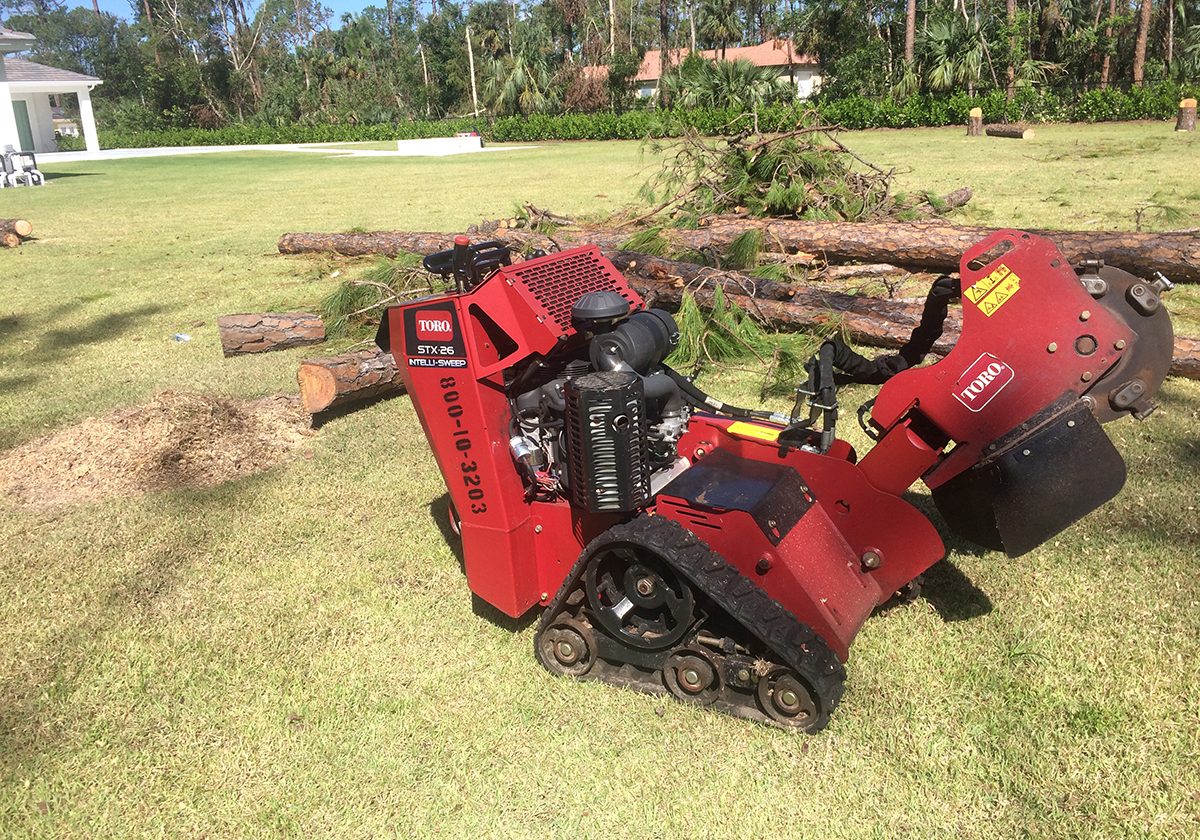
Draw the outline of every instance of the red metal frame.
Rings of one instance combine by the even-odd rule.
[[[707,507],[662,493],[648,511],[688,527],[798,618],[813,627],[842,658],[871,610],[945,555],[943,544],[930,522],[901,496],[918,477],[935,487],[977,461],[987,444],[1066,393],[1081,394],[1119,358],[1132,333],[1086,295],[1066,262],[1049,241],[1015,231],[1002,231],[976,245],[963,257],[964,325],[957,347],[939,363],[901,373],[882,387],[872,417],[884,436],[860,464],[842,440],[826,456],[777,446],[777,428],[695,414],[680,444],[680,454],[696,464],[720,449],[742,459],[794,467],[814,502],[775,546],[746,512]],[[554,595],[585,544],[620,518],[583,514],[564,501],[529,502],[508,445],[511,423],[505,376],[518,363],[580,340],[568,318],[571,304],[587,291],[613,288],[639,309],[643,302],[596,248],[580,248],[504,268],[471,292],[414,302],[388,310],[386,328],[390,346],[460,518],[467,578],[474,593],[513,617]],[[1073,352],[1074,343],[1082,334],[1094,337],[1100,350],[1090,357]],[[979,267],[974,263],[1003,242],[1007,252]]]

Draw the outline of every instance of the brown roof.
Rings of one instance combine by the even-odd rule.
[[[7,81],[15,83],[68,83],[72,84],[89,83],[100,83],[100,79],[87,75],[48,66],[29,61],[25,59],[8,57],[4,59],[4,65]]]
[[[817,58],[797,51],[790,39],[772,39],[753,46],[727,48],[723,57],[727,62],[744,59],[759,67],[785,67],[791,65],[817,66]],[[661,50],[651,50],[646,52],[636,77],[637,81],[650,81],[659,79]],[[684,61],[691,50],[681,48],[668,51],[668,66],[674,66]],[[719,50],[702,50],[699,54],[710,60],[717,60],[722,58]]]

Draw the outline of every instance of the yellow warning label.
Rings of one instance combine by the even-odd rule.
[[[768,427],[750,423],[738,421],[731,424],[726,428],[729,433],[740,437],[758,439],[771,442],[777,441],[781,430],[773,427]]]
[[[1001,264],[987,276],[981,279],[964,291],[964,296],[979,307],[985,316],[991,316],[1006,302],[1014,296],[1020,288],[1020,278],[1006,266]]]

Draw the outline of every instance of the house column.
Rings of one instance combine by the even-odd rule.
[[[81,125],[85,141],[85,147],[88,153],[95,154],[99,152],[100,148],[89,89],[81,88],[77,93]]]
[[[10,84],[7,79],[2,55],[0,55],[0,152],[6,146],[10,145],[19,149],[20,143],[11,94]]]

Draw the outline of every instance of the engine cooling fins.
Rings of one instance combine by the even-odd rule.
[[[738,717],[789,729],[815,733],[827,724],[844,691],[845,667],[820,637],[684,527],[663,517],[642,516],[609,529],[589,544],[542,616],[534,640],[536,658],[552,673],[608,683],[655,695],[667,695]]]

